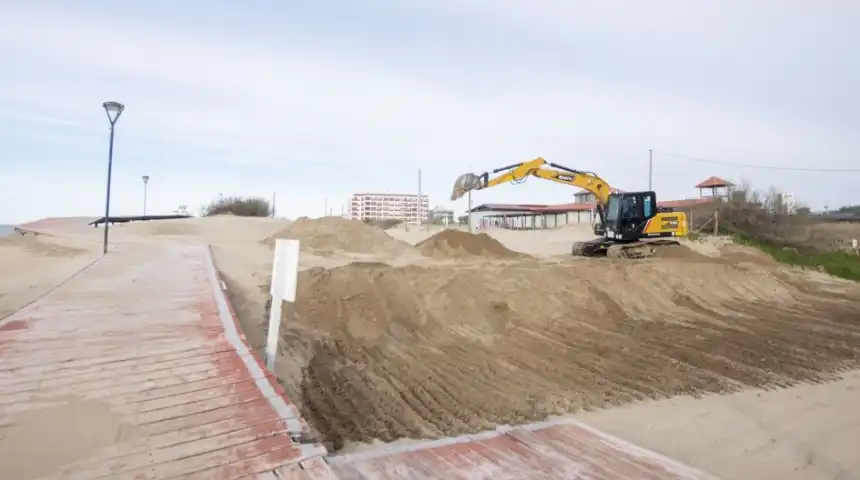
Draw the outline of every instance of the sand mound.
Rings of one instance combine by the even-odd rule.
[[[50,217],[20,225],[20,228],[31,232],[60,234],[65,233],[76,233],[89,232],[94,228],[88,224],[96,219],[95,217]]]
[[[485,233],[473,234],[457,230],[449,229],[438,233],[420,242],[416,246],[423,255],[430,257],[466,257],[473,256],[498,259],[521,258],[526,255],[511,250],[495,239]]]
[[[9,236],[0,238],[0,248],[16,248],[25,250],[36,255],[54,257],[67,257],[76,256],[86,252],[86,250],[69,246],[61,245],[52,242],[48,240],[46,235],[20,235],[14,234]]]
[[[168,219],[166,220],[153,220],[136,222],[132,222],[124,226],[120,224],[119,228],[124,228],[124,231],[131,233],[146,235],[163,236],[191,236],[200,234],[196,219]]]
[[[400,253],[411,248],[408,244],[392,238],[379,228],[365,224],[358,220],[351,220],[338,217],[326,217],[315,219],[302,217],[276,233],[263,239],[262,243],[273,246],[277,238],[286,238],[300,240],[302,249],[307,249],[321,253],[340,251],[357,253],[378,254]]]
[[[686,245],[682,244],[668,245],[662,245],[655,248],[654,253],[654,257],[660,259],[665,259],[682,260],[688,262],[718,262],[719,260],[713,257],[710,257],[693,249]]]
[[[302,299],[299,311],[302,317],[317,323],[321,331],[342,332],[349,338],[369,340],[382,339],[389,335],[412,337],[416,332],[429,333],[437,327],[448,323],[448,317],[453,314],[480,326],[487,322],[497,322],[497,302],[490,300],[474,303],[475,298],[488,298],[492,296],[492,285],[485,282],[485,275],[478,271],[458,273],[450,269],[430,268],[415,266],[394,267],[378,262],[355,262],[345,266],[328,269],[316,267],[300,273],[298,297]]]
[[[299,394],[304,414],[324,438],[338,447],[346,441],[455,435],[483,430],[502,423],[520,423],[577,410],[682,394],[692,395],[831,378],[833,372],[860,364],[860,286],[846,282],[817,291],[809,278],[788,280],[792,273],[762,266],[663,259],[653,262],[559,264],[486,265],[480,268],[393,266],[375,263],[352,264],[332,269],[315,268],[300,273],[297,304],[284,306],[285,347],[307,365],[287,387]]]

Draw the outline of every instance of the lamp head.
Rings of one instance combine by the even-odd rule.
[[[142,180],[144,184],[147,184],[150,178],[148,175],[144,175],[143,177],[142,175]]]
[[[103,107],[106,112],[111,125],[115,124],[125,107],[122,103],[112,101],[108,101],[103,103]]]

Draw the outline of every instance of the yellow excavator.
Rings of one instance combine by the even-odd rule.
[[[511,165],[480,174],[468,173],[457,177],[450,199],[457,200],[470,191],[483,189],[511,182],[521,182],[531,176],[584,189],[593,194],[596,199],[597,220],[594,225],[594,233],[600,237],[589,241],[575,242],[571,253],[576,256],[606,256],[624,258],[642,258],[653,256],[659,247],[667,245],[679,245],[677,238],[689,234],[686,213],[658,207],[656,195],[653,191],[637,192],[615,192],[606,181],[593,173],[573,169],[549,162],[539,157],[533,160]]]

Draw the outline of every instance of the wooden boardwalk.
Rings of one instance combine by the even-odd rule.
[[[39,426],[33,412],[61,412],[70,417],[105,412],[92,418],[92,429],[113,429],[108,434],[124,438],[99,445],[52,474],[58,478],[172,478],[190,475],[206,478],[231,478],[316,465],[326,452],[322,446],[301,444],[295,441],[307,426],[271,376],[267,375],[240,335],[227,306],[206,246],[174,244],[141,251],[112,253],[46,297],[11,316],[0,325],[0,425],[27,438],[26,429]],[[72,431],[72,418],[44,433],[69,436],[65,440],[72,446],[80,432]]]
[[[343,479],[348,480],[393,479],[708,479],[715,478],[572,421],[534,425],[395,448],[381,448],[358,454],[327,457],[324,447],[300,441],[307,428],[298,411],[252,353],[241,335],[206,246],[161,243],[148,246],[141,244],[109,254],[53,292],[0,323],[0,455],[0,478],[160,479],[179,478]],[[10,450],[40,458],[53,458],[25,471],[11,471],[2,455]],[[77,446],[74,454],[59,454],[70,445]]]

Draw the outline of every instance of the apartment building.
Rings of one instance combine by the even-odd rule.
[[[384,220],[392,219],[403,220],[412,224],[422,223],[428,221],[429,205],[429,195],[383,193],[357,193],[352,196],[350,204],[350,218],[363,220],[367,219]]]

